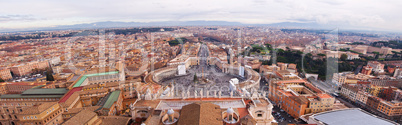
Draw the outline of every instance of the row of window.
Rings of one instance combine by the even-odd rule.
[[[24,115],[23,119],[25,120],[26,119],[30,120],[28,119],[37,119],[37,116],[33,116],[29,117],[30,116],[25,117]]]
[[[39,99],[1,99],[1,101],[46,101],[44,100],[49,101],[55,101],[56,99],[57,98],[53,98],[49,99],[49,98],[44,99],[46,98],[43,98]]]

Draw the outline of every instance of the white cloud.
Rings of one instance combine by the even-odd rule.
[[[87,23],[101,21],[139,21],[143,22],[160,21],[173,21],[177,20],[181,21],[194,20],[210,20],[229,21],[247,23],[267,23],[290,22],[313,22],[330,25],[338,25],[348,27],[362,27],[393,30],[398,30],[402,29],[402,16],[398,13],[402,11],[402,1],[398,0],[295,0],[253,0],[249,1],[243,0],[206,0],[200,1],[178,0],[121,0],[117,1],[93,0],[75,0],[65,1],[43,0],[29,1],[31,0],[14,0],[12,1],[0,1],[0,27],[5,28],[22,28],[41,27],[82,23]],[[11,19],[6,18],[11,15],[25,15],[25,17],[15,17]]]

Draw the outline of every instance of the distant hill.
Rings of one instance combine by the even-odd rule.
[[[29,31],[41,31],[62,30],[66,30],[73,29],[71,30],[84,29],[88,29],[109,28],[114,28],[135,27],[141,27],[162,26],[229,26],[244,25],[241,23],[237,22],[217,21],[172,21],[152,22],[119,22],[107,21],[105,22],[101,22],[89,23],[70,25],[61,25],[52,27],[34,28],[27,29],[9,30],[0,30],[0,32],[8,32]]]
[[[320,29],[331,30],[339,27],[335,25],[327,25],[315,23],[305,23],[291,22],[287,22],[267,24],[246,24],[238,22],[218,21],[171,21],[149,22],[121,22],[107,21],[105,22],[85,23],[81,24],[69,25],[62,25],[51,27],[36,28],[18,29],[0,29],[0,32],[23,32],[42,31],[65,30],[91,29],[108,28],[143,27],[151,27],[156,26],[160,27],[167,26],[265,26],[283,28],[299,28],[316,29]],[[348,28],[351,30],[355,30],[351,27],[341,26],[343,31]]]

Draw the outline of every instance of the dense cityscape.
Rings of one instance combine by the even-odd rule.
[[[383,34],[358,33],[338,31],[335,35],[331,31],[248,26],[174,26],[168,27],[117,28],[111,29],[78,30],[2,33],[0,45],[1,89],[0,94],[1,112],[0,125],[41,124],[93,124],[150,125],[169,124],[186,125],[195,124],[210,125],[214,124],[269,125],[296,124],[378,124],[384,125],[400,124],[402,119],[402,67],[402,39],[398,36]]]
[[[398,0],[212,0],[193,1],[189,0],[78,0],[59,1],[50,0],[0,0],[0,125],[402,125],[402,14],[402,1]]]

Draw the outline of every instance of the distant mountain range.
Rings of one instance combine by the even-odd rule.
[[[268,24],[246,24],[238,22],[218,21],[173,21],[151,22],[119,22],[107,21],[105,22],[101,22],[89,23],[70,25],[62,25],[51,27],[34,28],[20,29],[0,29],[0,32],[21,32],[42,31],[65,30],[69,30],[88,29],[111,28],[115,28],[136,27],[140,27],[161,26],[159,27],[168,26],[268,26],[273,27],[296,28],[300,28],[323,29],[332,29],[337,28],[336,26],[324,25],[319,24],[315,23],[306,23],[288,22]]]

